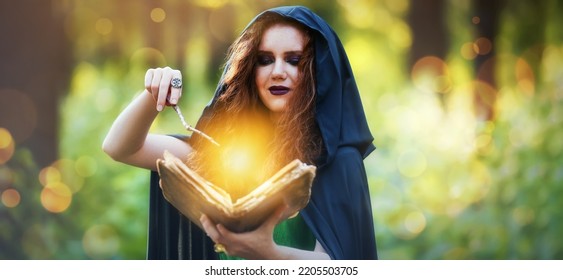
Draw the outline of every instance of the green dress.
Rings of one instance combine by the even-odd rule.
[[[274,230],[273,236],[275,244],[299,249],[312,251],[314,248],[316,243],[316,239],[304,221],[300,214],[295,217],[284,221],[277,225]],[[224,260],[240,260],[243,258],[228,256],[224,253],[219,253],[219,259]]]

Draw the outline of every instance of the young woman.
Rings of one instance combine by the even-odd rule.
[[[374,148],[352,72],[341,42],[325,21],[305,7],[280,7],[263,12],[254,19],[231,46],[225,70],[212,100],[205,109],[196,127],[221,143],[220,149],[196,133],[188,139],[163,135],[148,134],[149,128],[158,113],[168,105],[175,105],[181,96],[180,71],[168,68],[148,69],[145,79],[145,92],[131,103],[117,118],[104,142],[104,150],[116,160],[152,170],[156,169],[155,162],[167,149],[178,157],[187,159],[187,163],[208,178],[213,178],[223,168],[221,153],[229,147],[251,142],[254,149],[261,151],[253,154],[261,167],[262,178],[233,180],[242,188],[259,182],[295,158],[317,166],[317,174],[313,184],[310,202],[296,218],[285,220],[279,211],[253,232],[235,233],[203,216],[200,220],[204,228],[202,232],[178,213],[165,199],[157,186],[158,178],[152,177],[148,258],[199,259],[210,259],[218,257],[212,250],[221,251],[219,258],[238,257],[252,259],[377,259],[370,198],[363,160]]]

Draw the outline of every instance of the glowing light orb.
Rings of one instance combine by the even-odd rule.
[[[225,164],[227,165],[226,167],[239,172],[247,170],[250,167],[251,163],[251,158],[248,152],[249,151],[241,150],[231,150],[227,152],[227,154]]]
[[[233,143],[232,146],[225,148],[221,155],[221,165],[222,163],[220,178],[218,181],[220,186],[231,195],[231,198],[235,201],[239,198],[247,194],[255,188],[261,183],[263,174],[260,172],[263,168],[260,158],[264,156],[264,152],[260,150],[258,145],[252,141],[243,141],[241,142]]]

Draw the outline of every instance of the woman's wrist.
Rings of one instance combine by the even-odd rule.
[[[291,259],[290,255],[285,248],[288,248],[274,243],[270,251],[270,253],[263,257],[265,258],[263,259],[280,260],[287,260]]]
[[[140,97],[142,100],[144,110],[150,110],[155,116],[162,110],[158,110],[157,106],[157,102],[153,95],[152,96],[151,92],[146,89],[145,88]]]

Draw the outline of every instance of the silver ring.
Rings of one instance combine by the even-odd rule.
[[[173,78],[171,81],[171,86],[174,88],[180,89],[182,86],[182,80],[179,78]]]

